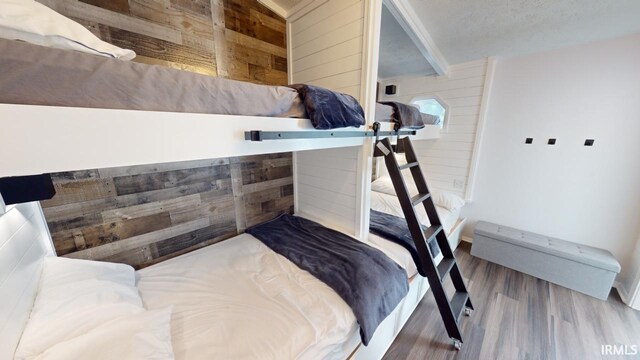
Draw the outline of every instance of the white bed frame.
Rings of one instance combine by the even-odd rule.
[[[31,310],[38,286],[41,269],[42,259],[46,256],[54,255],[54,251],[39,203],[32,203],[20,204],[11,208],[4,214],[0,215],[0,359],[12,359],[23,330]]]
[[[294,163],[306,161],[300,151],[350,147],[358,147],[357,156],[349,163],[356,178],[353,213],[343,219],[353,225],[344,231],[361,239],[368,235],[369,201],[372,139],[363,138],[334,138],[249,142],[244,139],[244,132],[251,130],[276,131],[314,131],[308,119],[273,118],[221,115],[0,104],[0,127],[3,131],[3,150],[12,156],[0,156],[0,177],[89,169],[294,151]],[[289,83],[302,82],[322,86],[353,95],[363,106],[367,119],[374,116],[379,32],[382,0],[306,0],[297,12],[287,18]],[[23,204],[0,217],[0,359],[11,358],[29,314],[37,288],[42,257],[55,253],[39,204]],[[418,277],[412,281],[409,295],[382,324],[368,347],[360,346],[353,351],[352,359],[380,359],[428,289],[426,279]],[[298,192],[304,179],[298,179],[294,164],[296,211],[311,217],[327,218],[332,209],[321,209],[317,211],[296,202],[303,198]],[[441,135],[438,126],[428,126],[415,136],[414,140],[435,139]],[[456,225],[449,237],[453,247],[457,245],[464,219]],[[327,172],[331,178],[339,178],[337,170]],[[383,131],[391,130],[391,124],[383,124]],[[334,129],[327,132],[350,131],[355,129]],[[331,203],[335,198],[325,197],[325,201]],[[337,22],[345,26],[335,30]]]

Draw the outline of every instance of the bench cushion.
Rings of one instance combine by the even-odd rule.
[[[551,255],[571,260],[577,262],[617,273],[619,273],[621,268],[619,263],[610,252],[605,250],[545,236],[487,222],[479,221],[475,228],[475,233],[484,236]]]

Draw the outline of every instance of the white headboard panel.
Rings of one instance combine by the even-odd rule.
[[[42,262],[45,255],[53,255],[54,251],[42,211],[38,202],[16,205],[0,216],[0,359],[12,359],[17,345],[31,310],[38,286]]]

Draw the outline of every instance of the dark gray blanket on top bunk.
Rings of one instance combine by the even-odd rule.
[[[382,104],[390,106],[393,108],[393,120],[399,122],[402,128],[413,129],[421,129],[425,127],[422,117],[422,115],[416,107],[402,103],[389,101],[390,102],[379,102]]]
[[[351,308],[360,326],[360,333],[363,343],[367,345],[379,324],[389,315],[406,295],[409,287],[406,271],[380,251],[346,235],[309,220],[287,214],[283,214],[274,220],[249,228],[246,232],[254,236],[274,251],[284,256],[302,269],[307,271],[333,289]]]
[[[370,231],[375,234],[400,245],[409,251],[417,267],[418,271],[422,276],[426,276],[426,272],[422,267],[415,244],[413,240],[406,220],[403,218],[388,214],[371,209],[370,216]],[[434,237],[428,244],[433,256],[437,256],[440,252],[437,242]]]
[[[358,127],[366,123],[363,109],[354,97],[349,95],[336,92],[312,85],[298,84],[289,86],[298,91],[309,118],[316,129],[329,129],[345,127]]]

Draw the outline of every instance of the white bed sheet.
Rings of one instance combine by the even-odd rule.
[[[158,309],[173,305],[172,342],[176,359],[346,359],[360,342],[356,320],[349,306],[330,288],[307,272],[300,269],[285,258],[275,253],[251,235],[243,234],[234,238],[137,271],[137,285],[147,309]],[[405,268],[412,263],[410,254],[404,249],[383,239],[371,243]]]
[[[371,191],[371,208],[374,210],[400,217],[404,218],[404,214],[398,199],[397,196],[375,191]],[[451,211],[443,207],[436,206],[436,210],[439,216],[441,222],[446,233],[449,234],[459,219],[462,208],[459,208],[454,211]],[[421,223],[426,226],[430,225],[424,206],[416,207],[418,216]]]

